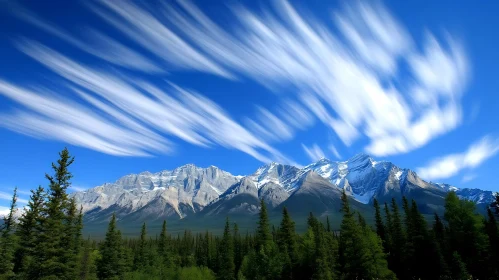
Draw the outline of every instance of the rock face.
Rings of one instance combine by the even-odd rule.
[[[389,162],[379,162],[364,154],[359,154],[346,161],[331,161],[324,158],[301,169],[293,166],[273,163],[262,166],[253,174],[246,176],[235,176],[214,166],[202,168],[190,164],[182,166],[171,171],[163,171],[156,173],[145,172],[122,177],[114,183],[109,183],[81,192],[73,194],[83,208],[87,222],[106,220],[113,211],[121,218],[139,221],[161,219],[167,217],[180,219],[188,216],[245,215],[257,213],[261,198],[272,209],[278,209],[286,206],[290,211],[307,213],[311,211],[320,214],[339,210],[341,193],[343,188],[351,199],[354,207],[361,208],[372,203],[374,197],[381,203],[388,202],[393,198],[400,201],[403,195],[420,203],[420,209],[429,213],[441,210],[446,192],[455,191],[462,198],[473,200],[477,203],[485,205],[493,201],[493,192],[476,189],[460,189],[447,184],[438,184],[424,181],[414,172],[408,169],[402,169]]]
[[[75,197],[82,206],[84,212],[89,213],[91,217],[106,209],[112,208],[125,215],[132,214],[142,216],[164,216],[181,218],[199,211],[216,199],[231,186],[238,182],[240,178],[213,166],[202,168],[189,164],[170,171],[164,171],[156,173],[145,172],[138,174],[128,175],[119,179],[114,183],[109,183],[81,192],[76,193]]]

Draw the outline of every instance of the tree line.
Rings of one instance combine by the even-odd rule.
[[[374,199],[375,225],[368,225],[362,215],[350,208],[347,196],[344,191],[341,200],[343,217],[339,232],[332,231],[328,217],[324,223],[310,212],[307,222],[307,232],[299,235],[295,230],[295,224],[285,207],[282,212],[282,220],[276,228],[270,224],[265,202],[261,201],[258,223],[254,233],[241,233],[236,225],[227,218],[222,236],[207,232],[195,234],[187,230],[176,236],[169,234],[164,220],[159,236],[148,236],[146,222],[142,225],[140,238],[123,238],[117,226],[116,216],[112,214],[104,240],[99,241],[82,238],[83,219],[82,210],[77,208],[77,202],[67,195],[72,175],[68,168],[75,160],[64,148],[57,163],[52,164],[54,175],[46,175],[49,185],[47,190],[41,187],[33,190],[28,203],[20,217],[16,217],[17,192],[14,190],[9,213],[5,218],[0,234],[0,279],[220,279],[226,280],[247,279],[464,279],[499,279],[499,234],[496,221],[497,207],[488,208],[486,217],[478,214],[474,202],[460,199],[454,192],[450,192],[445,199],[445,213],[441,217],[435,213],[433,221],[429,223],[419,210],[416,202],[403,197],[401,208],[393,198],[391,203],[381,205]]]

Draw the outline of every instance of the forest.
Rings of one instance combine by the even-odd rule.
[[[189,231],[173,236],[168,233],[167,221],[164,221],[159,236],[149,236],[145,221],[139,238],[123,238],[116,223],[117,219],[113,213],[103,240],[84,239],[82,235],[83,223],[83,214],[67,191],[71,184],[72,175],[69,169],[74,159],[65,148],[56,163],[52,164],[53,174],[47,174],[48,187],[33,189],[28,203],[21,215],[16,215],[17,203],[17,194],[15,189],[10,206],[10,212],[4,219],[0,235],[0,279],[221,279],[225,280],[246,279],[462,279],[499,279],[499,236],[496,219],[499,213],[495,203],[488,208],[486,216],[479,214],[473,201],[462,200],[453,192],[449,192],[445,200],[445,213],[441,216],[436,214],[430,223],[418,209],[416,201],[404,198],[400,207],[393,198],[392,203],[380,205],[374,199],[375,225],[369,225],[360,214],[351,209],[346,193],[342,194],[342,219],[339,231],[333,231],[327,218],[325,224],[311,213],[307,221],[308,229],[303,235],[295,232],[295,224],[285,207],[282,212],[282,220],[278,226],[271,226],[265,204],[262,200],[255,232],[240,232],[237,225],[227,217],[222,235],[216,235],[209,232],[195,234]]]

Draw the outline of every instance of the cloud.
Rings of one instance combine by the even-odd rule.
[[[464,175],[461,181],[462,183],[466,183],[471,181],[475,179],[477,177],[476,174],[467,174],[465,175]]]
[[[302,147],[305,152],[310,159],[315,162],[315,161],[319,161],[318,160],[325,157],[325,155],[321,148],[316,144],[313,144],[312,148],[311,146],[310,148],[303,144],[302,143]]]
[[[373,155],[384,156],[409,152],[458,127],[462,121],[461,99],[469,79],[470,68],[464,48],[448,33],[441,41],[428,31],[420,47],[403,25],[381,4],[351,3],[331,14],[331,22],[320,20],[296,9],[286,1],[278,1],[262,13],[237,5],[230,8],[234,18],[222,26],[190,1],[181,1],[176,5],[161,3],[153,8],[129,1],[88,3],[91,10],[133,42],[133,48],[100,31],[90,29],[87,33],[92,40],[79,38],[28,13],[20,13],[22,17],[41,29],[64,40],[74,46],[114,64],[141,71],[140,75],[116,73],[84,65],[48,47],[28,39],[17,41],[19,49],[70,82],[67,90],[85,101],[84,105],[68,102],[63,118],[54,116],[60,98],[39,86],[30,89],[2,81],[3,95],[20,103],[28,109],[0,117],[6,128],[35,137],[55,139],[114,155],[144,156],[175,151],[171,137],[202,147],[217,145],[242,151],[262,161],[280,158],[284,161],[291,161],[272,147],[269,143],[289,141],[301,130],[309,129],[317,119],[337,135],[344,145],[348,146],[363,138],[369,139],[365,150]],[[251,79],[281,94],[283,98],[273,107],[258,106],[254,116],[244,116],[245,126],[235,121],[214,102],[201,95],[171,84],[165,87],[143,81],[158,76],[158,69],[168,71],[199,71],[232,80],[243,78]],[[95,131],[75,117],[80,115],[98,126]],[[36,105],[37,97],[44,100],[47,106]],[[408,64],[408,71],[399,71],[400,64]],[[15,98],[19,92],[29,99]],[[129,62],[123,62],[123,56],[132,58]]]
[[[487,136],[474,143],[465,151],[461,153],[452,154],[434,159],[425,166],[417,169],[418,174],[423,178],[428,180],[443,179],[448,178],[457,174],[462,170],[469,170],[478,167],[483,162],[496,154],[499,150],[499,139]],[[466,181],[464,177],[462,181]]]
[[[329,145],[328,147],[329,149],[337,159],[341,159],[341,156],[338,151],[334,145]]]
[[[9,214],[10,210],[10,208],[8,207],[0,206],[0,219],[1,219]]]
[[[12,199],[12,194],[7,193],[3,192],[0,192],[0,199],[3,200],[11,201]],[[17,202],[23,204],[27,204],[29,200],[18,197],[17,200]]]
[[[72,185],[70,188],[75,191],[77,192],[81,192],[87,190],[88,188],[77,186]]]
[[[73,92],[87,103],[77,102],[66,99],[55,93],[44,93],[44,89],[29,90],[0,80],[0,94],[23,105],[25,109],[13,115],[0,116],[4,126],[15,131],[36,137],[59,140],[114,155],[125,156],[146,156],[152,153],[168,153],[173,149],[171,141],[164,134],[176,137],[192,144],[207,147],[217,144],[227,148],[240,150],[262,161],[270,161],[269,156],[289,163],[287,158],[239,124],[230,118],[226,112],[212,101],[198,94],[181,88],[172,84],[165,84],[161,88],[131,76],[121,76],[91,68],[72,60],[45,46],[31,40],[25,39],[18,43],[18,48],[73,84],[68,87],[68,92]]]
[[[30,23],[44,31],[55,36],[84,51],[111,63],[128,68],[150,72],[165,72],[159,66],[154,64],[150,60],[139,53],[109,37],[93,29],[88,29],[83,32],[79,32],[86,34],[88,38],[80,39],[63,30],[63,29],[53,25],[48,22],[43,20],[34,14],[25,9],[17,7],[16,12],[16,16]],[[94,45],[87,43],[92,41]]]
[[[457,127],[461,122],[461,110],[460,99],[468,80],[469,69],[465,53],[461,45],[448,34],[444,43],[447,48],[431,34],[427,34],[423,52],[420,52],[405,28],[381,5],[360,4],[348,6],[332,16],[340,31],[339,35],[315,18],[303,16],[286,1],[276,1],[275,11],[267,11],[261,16],[243,7],[234,8],[234,13],[240,22],[232,24],[238,27],[233,34],[218,25],[189,1],[183,1],[180,6],[184,9],[169,7],[165,10],[169,24],[178,28],[180,36],[185,37],[214,61],[232,73],[249,77],[273,89],[289,84],[297,88],[296,101],[303,101],[293,108],[314,113],[316,117],[333,130],[346,145],[350,145],[363,135],[372,140],[364,149],[373,154],[382,156],[408,152],[423,146],[435,138]],[[287,134],[278,131],[266,129],[266,137],[288,141]],[[405,61],[409,66],[411,77],[402,79],[397,66]],[[266,126],[281,127],[275,124],[252,123],[254,131],[263,131]],[[297,122],[281,113],[281,117],[293,128]],[[135,18],[130,18],[130,25],[141,25]],[[139,14],[143,11],[135,6],[130,12]],[[266,111],[260,114],[265,117]]]

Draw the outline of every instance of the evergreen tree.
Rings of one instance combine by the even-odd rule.
[[[135,253],[134,263],[135,269],[139,270],[143,269],[148,266],[147,249],[147,236],[146,225],[144,222],[141,229],[141,233],[138,248],[136,252]]]
[[[66,148],[59,153],[60,157],[56,164],[52,162],[52,168],[54,171],[54,175],[44,175],[49,181],[48,199],[43,210],[43,217],[41,220],[39,240],[37,241],[36,256],[35,255],[36,262],[39,267],[38,272],[40,273],[37,278],[54,277],[60,279],[71,279],[74,277],[73,270],[71,266],[72,258],[67,259],[67,245],[66,241],[70,239],[69,235],[74,232],[67,232],[67,213],[70,206],[66,190],[70,187],[72,175],[68,169],[74,161],[74,157],[70,156],[69,152]]]
[[[168,238],[167,233],[167,229],[166,220],[164,220],[162,224],[162,228],[160,234],[158,244],[158,252],[159,256],[163,262],[167,267],[171,267],[174,265],[173,260],[171,254],[171,247],[170,247]]]
[[[272,235],[270,231],[270,225],[268,217],[267,209],[263,199],[260,202],[260,208],[259,219],[256,233],[257,251],[259,251],[263,249],[268,250],[272,243]]]
[[[490,270],[490,274],[496,278],[499,278],[499,273],[498,269],[499,265],[499,234],[496,220],[494,214],[490,208],[487,208],[487,220],[484,221],[486,233],[488,237],[489,243],[489,264],[488,266]]]
[[[73,279],[77,278],[79,262],[78,258],[79,256],[81,244],[81,231],[83,226],[82,223],[82,213],[77,212],[76,202],[74,198],[69,200],[67,212],[64,221],[65,228],[65,233],[61,240],[63,245],[66,249],[64,259],[67,267],[66,276],[69,279]]]
[[[234,223],[233,228],[233,233],[234,253],[234,260],[236,276],[242,263],[242,262],[245,252],[243,252],[241,237],[237,223]]]
[[[374,199],[373,203],[375,210],[375,220],[376,232],[381,239],[382,240],[385,251],[386,253],[388,250],[387,246],[388,246],[386,238],[386,233],[385,226],[383,222],[379,205],[377,200],[375,199]]]
[[[288,212],[286,207],[283,207],[282,218],[277,236],[277,244],[283,261],[283,265],[282,279],[293,279],[293,268],[296,264],[298,256],[296,240],[295,233],[295,225],[290,216]]]
[[[445,200],[445,210],[444,217],[448,224],[448,236],[449,250],[457,252],[461,260],[463,261],[471,275],[476,278],[483,279],[487,278],[486,272],[483,268],[487,266],[487,254],[486,250],[488,246],[488,242],[483,223],[483,217],[475,212],[476,208],[474,201],[460,200],[454,192],[449,192]]]
[[[3,222],[2,228],[0,234],[0,277],[6,279],[10,277],[14,276],[13,270],[14,268],[14,255],[16,248],[17,244],[16,239],[14,234],[15,230],[15,216],[17,209],[17,187],[15,187],[9,209],[9,213],[3,218]]]
[[[381,240],[369,227],[359,225],[354,217],[354,213],[350,209],[347,196],[343,190],[342,199],[342,205],[343,219],[341,225],[341,230],[339,247],[340,251],[340,268],[342,275],[341,279],[395,279],[394,274],[388,269],[386,259],[382,249]]]
[[[326,230],[327,232],[331,232],[331,227],[329,219],[329,216],[326,216]]]
[[[234,245],[230,228],[229,219],[227,216],[222,240],[221,241],[220,253],[219,258],[219,264],[218,279],[229,280],[235,279],[235,275],[234,252]]]
[[[391,207],[391,226],[390,230],[391,244],[389,259],[390,267],[396,274],[398,278],[405,279],[409,277],[406,270],[404,249],[406,245],[406,240],[402,224],[400,215],[397,204],[394,198],[392,198]]]
[[[33,263],[34,252],[39,232],[39,221],[44,202],[44,189],[40,186],[35,191],[31,190],[31,195],[24,213],[19,219],[19,223],[17,227],[16,235],[18,236],[19,243],[19,247],[16,253],[14,272],[21,278],[26,278],[33,279],[37,275],[36,270],[37,264]],[[31,271],[27,270],[31,268]]]
[[[104,242],[100,249],[101,258],[97,261],[97,270],[99,279],[124,279],[124,272],[123,251],[122,244],[121,235],[120,231],[116,227],[116,218],[115,214],[113,214],[110,222],[108,228]]]

